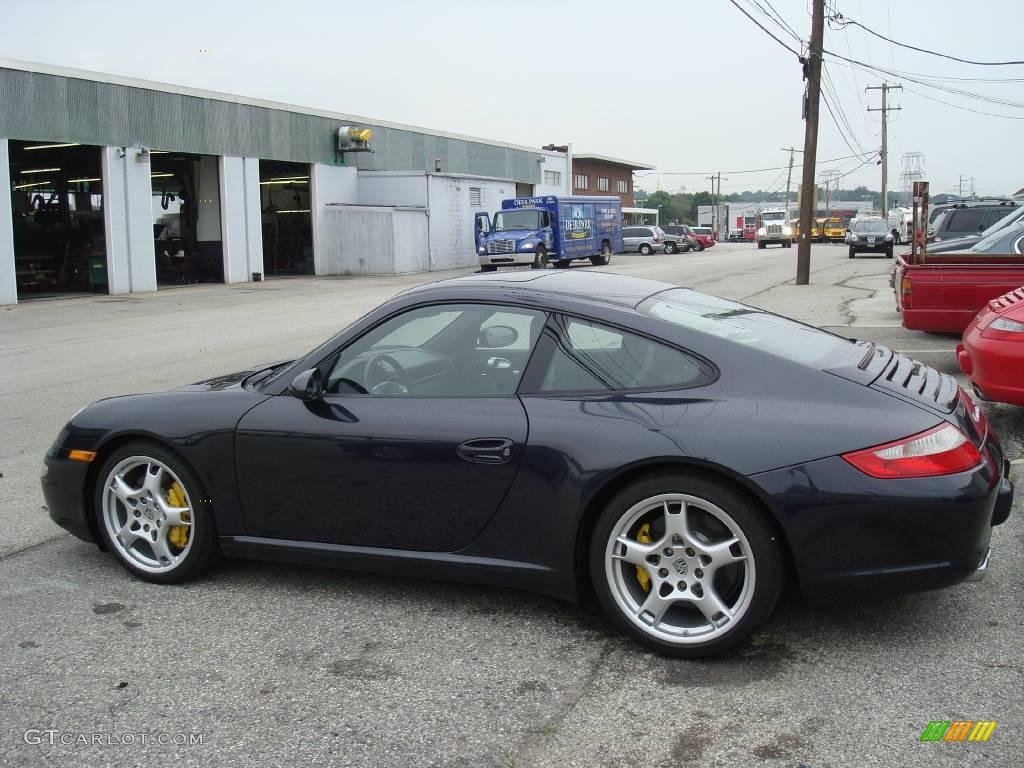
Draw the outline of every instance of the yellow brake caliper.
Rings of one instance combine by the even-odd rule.
[[[650,576],[646,569],[640,565],[636,565],[637,579],[642,589],[647,593],[651,587],[651,581]],[[636,539],[639,543],[648,544],[653,543],[650,534],[650,523],[644,523],[637,532]]]
[[[170,544],[180,550],[185,548],[188,542],[189,532],[189,526],[183,525],[175,525],[168,530],[167,537]],[[186,500],[183,488],[176,480],[167,491],[167,501],[170,506],[177,507],[186,507]],[[182,520],[190,520],[190,512],[182,512]]]

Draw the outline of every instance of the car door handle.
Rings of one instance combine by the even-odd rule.
[[[465,441],[457,447],[457,454],[464,460],[476,463],[491,464],[505,463],[511,460],[513,441],[505,438],[479,438]]]

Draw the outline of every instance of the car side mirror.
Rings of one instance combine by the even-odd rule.
[[[289,386],[288,390],[291,395],[305,401],[310,401],[318,399],[323,395],[323,375],[318,368],[313,368],[302,372],[294,377]]]
[[[501,348],[509,346],[518,340],[518,333],[513,327],[498,325],[490,326],[482,331],[478,338],[478,346],[488,348]]]

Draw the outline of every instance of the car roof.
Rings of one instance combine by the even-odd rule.
[[[488,291],[519,291],[525,294],[541,294],[571,297],[634,308],[651,295],[680,287],[670,283],[623,275],[582,269],[546,272],[524,271],[481,273],[429,283],[406,291],[403,295],[415,294],[446,293],[457,291],[475,292],[479,295]]]

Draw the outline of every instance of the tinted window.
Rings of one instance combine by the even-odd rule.
[[[706,366],[675,349],[640,336],[586,320],[559,318],[554,322],[558,333],[545,341],[552,346],[552,354],[540,382],[539,392],[612,391],[692,386],[710,379],[710,371]]]
[[[982,224],[986,211],[980,208],[974,208],[970,209],[962,209],[953,211],[945,220],[943,227],[946,231],[963,232],[977,232],[984,228]]]
[[[640,231],[636,228],[627,228],[623,230],[623,237],[640,237]]]
[[[851,344],[849,340],[803,324],[747,306],[687,289],[674,289],[660,293],[640,304],[638,310],[644,313],[671,323],[764,351],[777,356],[807,365],[817,365],[829,358],[848,351]]]
[[[346,347],[336,359],[328,376],[327,389],[328,394],[392,396],[490,396],[515,394],[528,358],[546,319],[545,313],[534,310],[483,304],[460,304],[416,308],[386,321]]]

